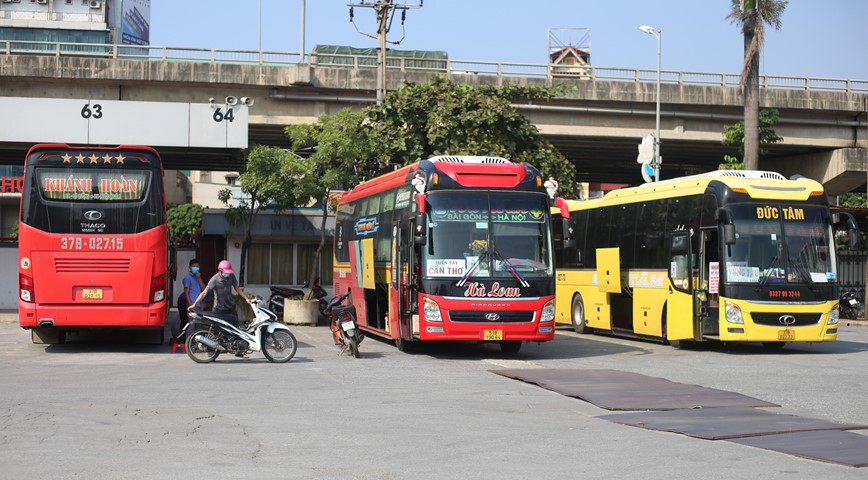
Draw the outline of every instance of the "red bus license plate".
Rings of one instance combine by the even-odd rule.
[[[103,289],[99,288],[90,289],[86,288],[82,290],[82,299],[103,299]]]
[[[503,340],[503,330],[483,330],[483,340]]]

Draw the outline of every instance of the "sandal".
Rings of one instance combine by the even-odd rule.
[[[239,353],[234,355],[237,357],[242,358],[249,358],[249,355],[248,355],[244,353]]]

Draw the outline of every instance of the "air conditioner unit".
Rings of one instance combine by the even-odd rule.
[[[2,0],[2,3],[12,3],[12,0]]]
[[[37,0],[37,3],[40,4],[47,4],[48,2],[48,0]]]
[[[102,2],[98,0],[91,0],[89,3],[89,7],[93,9],[97,9],[101,8],[102,4]]]

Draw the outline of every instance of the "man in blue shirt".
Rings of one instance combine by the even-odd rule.
[[[205,284],[201,277],[199,261],[195,258],[189,261],[190,272],[183,278],[183,291],[179,296],[177,302],[180,323],[179,329],[186,325],[189,320],[188,308],[198,297],[205,288]],[[210,302],[210,294],[204,298],[204,302]]]

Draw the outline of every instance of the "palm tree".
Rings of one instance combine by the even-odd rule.
[[[744,38],[744,63],[741,75],[740,86],[743,90],[744,104],[744,167],[748,170],[754,170],[758,169],[759,142],[759,57],[764,41],[764,23],[773,26],[777,31],[782,27],[781,19],[783,12],[788,4],[788,0],[731,0],[731,11],[727,17],[731,22],[741,26]]]

